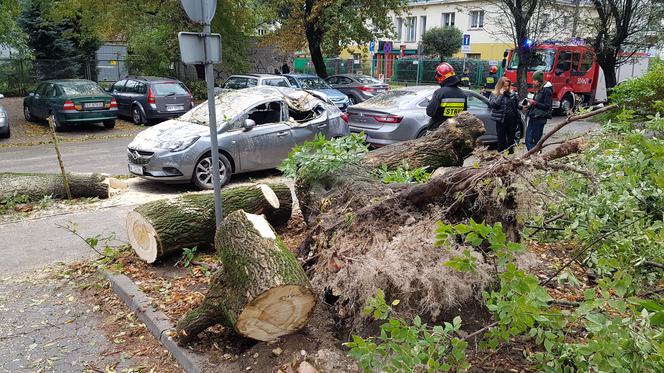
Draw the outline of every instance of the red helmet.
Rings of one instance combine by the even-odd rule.
[[[452,66],[448,63],[442,63],[437,66],[435,74],[435,78],[438,83],[441,83],[446,80],[446,79],[455,75],[455,72]]]
[[[491,67],[490,65],[489,71],[492,75],[493,74],[497,73],[498,69],[497,66],[493,65]]]

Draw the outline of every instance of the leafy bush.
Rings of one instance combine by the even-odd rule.
[[[637,78],[628,80],[613,88],[610,98],[613,102],[618,104],[629,110],[633,110],[640,116],[645,118],[648,115],[653,115],[658,112],[664,112],[664,63],[656,63],[644,76]]]
[[[194,100],[199,101],[203,101],[207,100],[207,89],[206,82],[202,80],[190,80],[185,82],[185,84],[192,94]]]
[[[318,134],[314,140],[306,142],[292,149],[287,158],[281,164],[279,168],[287,177],[294,178],[298,172],[304,172],[309,177],[314,178],[339,169],[348,164],[353,164],[359,162],[363,155],[368,152],[368,148],[363,139],[363,134],[352,134],[349,136],[327,140],[322,134]]]
[[[369,299],[369,305],[364,311],[366,315],[372,315],[375,320],[387,320],[380,328],[380,335],[375,338],[363,338],[354,334],[352,342],[348,342],[344,345],[350,348],[349,355],[357,361],[359,366],[366,372],[433,372],[464,371],[469,367],[465,353],[468,343],[464,340],[451,336],[461,329],[461,318],[457,316],[453,319],[452,323],[446,322],[442,325],[430,327],[422,322],[418,315],[410,323],[400,318],[390,318],[392,307],[398,305],[400,301],[394,300],[389,306],[384,297],[382,290],[378,289],[375,297]]]
[[[410,169],[406,163],[395,170],[390,170],[384,165],[380,168],[376,170],[378,176],[385,184],[396,183],[424,183],[428,181],[431,175],[427,170],[428,167],[421,167],[413,169]]]

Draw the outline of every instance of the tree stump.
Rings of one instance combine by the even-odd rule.
[[[208,249],[213,245],[215,230],[214,196],[211,192],[202,194],[186,194],[177,198],[154,201],[140,206],[128,214],[127,225],[129,241],[137,255],[148,263],[153,263],[163,257],[186,248]],[[257,214],[266,214],[268,220],[276,225],[285,224],[290,217],[292,209],[292,199],[289,188],[285,185],[276,184],[271,187],[267,185],[256,185],[222,189],[222,202],[225,216],[240,209]],[[280,194],[275,194],[275,188]]]
[[[226,218],[217,232],[215,239],[215,247],[224,267],[212,276],[210,288],[202,304],[184,316],[177,324],[178,341],[183,344],[188,342],[208,327],[219,323],[227,327],[233,328],[239,335],[262,341],[269,341],[297,331],[305,326],[315,305],[315,297],[308,279],[301,265],[277,235],[264,217],[237,210]]]

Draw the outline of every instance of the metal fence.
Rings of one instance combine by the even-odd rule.
[[[109,84],[130,75],[139,75],[143,73],[140,71],[141,61],[120,59],[92,59],[88,60],[72,59],[60,60],[8,58],[0,58],[0,92],[7,96],[17,96],[24,95],[33,90],[40,81],[48,79],[71,78],[89,79],[104,85]],[[163,75],[181,80],[197,80],[196,69],[192,66],[187,66],[178,61],[174,61],[165,64]]]
[[[330,75],[352,73],[358,70],[359,64],[354,63],[354,59],[326,58],[324,61],[326,66],[327,74]],[[309,58],[295,58],[293,62],[294,70],[297,73],[303,73],[316,75],[316,71],[314,65]]]
[[[412,56],[400,58],[393,64],[393,71],[390,75],[392,81],[411,84],[435,84],[435,69],[441,63],[440,59],[433,59],[428,57]],[[449,63],[454,68],[457,75],[462,75],[465,66],[468,70],[468,75],[472,86],[482,86],[486,77],[489,73],[489,62],[484,60],[474,59],[450,58],[446,58],[442,61]],[[375,71],[374,76],[378,76],[381,72],[377,72],[375,68],[371,70]],[[499,70],[499,76],[503,73]]]

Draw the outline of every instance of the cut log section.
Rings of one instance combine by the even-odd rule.
[[[391,170],[395,169],[405,163],[411,168],[426,167],[431,171],[440,167],[459,166],[463,165],[464,157],[470,154],[474,148],[477,138],[485,132],[484,124],[480,119],[468,112],[462,112],[456,117],[449,119],[438,128],[426,136],[416,139],[390,145],[373,151],[363,157],[361,164],[374,168],[384,166]]]
[[[184,316],[177,324],[177,332],[180,343],[187,343],[208,327],[219,323],[232,328],[242,336],[262,341],[270,341],[282,336],[298,331],[306,325],[315,305],[315,298],[308,279],[303,269],[295,257],[283,243],[263,216],[237,211],[226,217],[216,234],[215,246],[224,266],[212,276],[210,288],[202,304]]]
[[[187,194],[171,200],[166,199],[151,202],[140,206],[128,214],[127,221],[128,236],[131,246],[139,257],[149,263],[153,263],[160,258],[185,248],[207,249],[213,245],[215,230],[214,195],[210,193],[204,194]],[[266,214],[269,220],[274,219],[275,224],[284,224],[290,216],[292,202],[289,187],[277,184],[272,187],[265,185],[256,185],[222,189],[222,200],[224,216],[241,209],[256,214]],[[283,193],[283,189],[288,190],[288,194]],[[279,195],[275,194],[275,189],[279,191]]]
[[[12,173],[0,173],[0,199],[6,199],[18,196],[26,196],[32,201],[36,201],[48,196],[59,199],[67,198],[64,186],[63,178],[61,174],[34,174]],[[106,199],[112,194],[113,189],[113,185],[118,185],[117,181],[113,180],[106,175],[91,173],[68,173],[68,180],[73,198],[85,198],[83,197]]]

